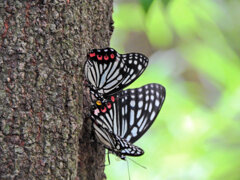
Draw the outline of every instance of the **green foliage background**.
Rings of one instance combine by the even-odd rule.
[[[110,46],[122,53],[129,52],[140,52],[147,55],[150,59],[150,65],[143,74],[131,87],[138,87],[148,83],[155,82],[164,85],[167,91],[166,99],[160,114],[151,128],[136,144],[146,151],[142,157],[130,158],[147,168],[145,170],[128,159],[131,180],[240,180],[240,174],[240,46],[240,2],[236,0],[143,0],[136,1],[130,0],[115,1],[114,12],[115,29]],[[107,178],[111,180],[128,179],[127,162],[115,160],[115,156],[111,156],[111,165],[106,167]]]

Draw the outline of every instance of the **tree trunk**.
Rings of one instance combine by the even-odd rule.
[[[88,179],[104,179],[104,149],[94,141],[90,120],[84,117],[83,111],[88,112],[90,102],[86,102],[86,89],[83,85],[83,66],[88,50],[94,48],[100,48],[108,46],[113,29],[112,24],[112,0],[43,0],[27,1],[8,0],[0,2],[0,179]]]

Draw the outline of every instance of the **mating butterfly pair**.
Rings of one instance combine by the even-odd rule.
[[[91,51],[88,55],[88,59],[85,64],[85,75],[89,85],[91,93],[95,96],[96,100],[91,113],[91,118],[94,120],[93,125],[96,136],[105,147],[111,152],[124,159],[126,155],[133,156],[141,156],[144,152],[142,149],[132,144],[136,141],[148,130],[157,116],[161,108],[165,98],[165,88],[158,84],[149,84],[137,89],[130,89],[123,91],[122,90],[140,76],[146,68],[148,62],[148,58],[141,54],[136,53],[124,54],[122,55],[117,53],[114,49],[107,48],[105,49],[96,49]]]

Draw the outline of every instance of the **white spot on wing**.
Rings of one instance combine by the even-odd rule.
[[[130,113],[130,125],[132,126],[134,122],[135,116],[134,110],[131,110]]]
[[[125,114],[127,114],[128,110],[128,106],[126,104],[125,106]]]
[[[122,75],[119,75],[117,79],[119,82],[122,78]]]
[[[131,68],[130,74],[133,74],[134,70],[132,69]]]
[[[105,87],[107,89],[111,87],[114,87],[118,82],[119,81],[116,80],[112,81],[112,82],[107,84]]]
[[[132,100],[130,103],[131,107],[134,107],[135,105],[135,101]]]
[[[144,117],[143,115],[139,121],[138,121],[137,125],[140,127],[143,121]]]
[[[154,118],[156,113],[154,111],[151,115],[150,120],[152,121]]]
[[[134,127],[131,132],[131,133],[133,136],[134,137],[138,136],[137,135],[137,129],[138,128]]]
[[[150,102],[149,108],[150,109],[148,109],[151,114],[152,110],[152,104]]]
[[[128,142],[129,142],[132,136],[130,135],[128,135],[126,139]]]
[[[148,101],[149,99],[149,95],[146,95],[145,100]]]
[[[137,113],[137,119],[140,117],[142,110],[138,110]]]
[[[140,63],[138,66],[138,70],[141,70],[142,69],[142,65]]]
[[[151,96],[151,100],[153,101],[154,100],[154,96],[152,94]]]

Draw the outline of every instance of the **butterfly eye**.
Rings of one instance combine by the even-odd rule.
[[[107,105],[108,109],[111,109],[112,106],[110,102],[108,102]]]
[[[106,54],[104,57],[104,60],[108,60],[109,58]]]
[[[113,96],[111,96],[111,101],[114,102],[115,102],[115,97]]]
[[[102,60],[102,56],[101,55],[97,55],[97,58],[98,60]]]
[[[101,101],[99,100],[97,100],[96,103],[98,106],[102,105]]]
[[[115,55],[114,57],[114,54],[111,54],[110,57],[112,59],[114,59]]]
[[[101,109],[101,112],[105,113],[107,109],[105,108],[107,107],[105,107]]]
[[[93,57],[97,54],[93,53],[90,53],[89,56],[91,57]]]

